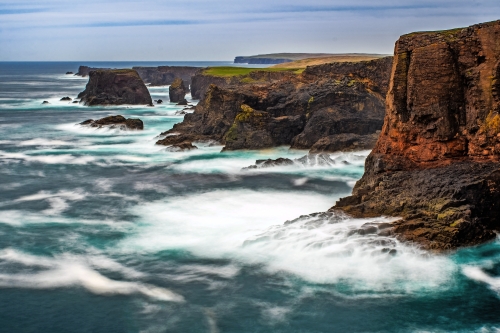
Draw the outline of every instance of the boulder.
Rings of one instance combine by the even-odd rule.
[[[159,104],[162,104],[163,102],[164,101],[160,99],[156,101],[158,105]]]
[[[68,97],[64,97],[59,100],[61,101],[72,101],[72,98]]]
[[[80,125],[98,128],[108,128],[115,129],[115,128],[123,130],[143,130],[144,126],[142,120],[138,119],[130,119],[132,118],[127,119],[120,115],[115,116],[110,116],[97,120],[89,119],[84,121],[80,123]]]
[[[89,75],[89,81],[84,91],[77,96],[84,104],[89,106],[104,105],[121,105],[125,104],[140,105],[153,105],[149,91],[135,70],[127,69],[119,70],[99,70],[91,71]]]
[[[67,74],[65,75],[69,75],[74,74],[73,72],[69,71],[65,73]]]
[[[43,101],[42,104],[51,104],[47,101]]]
[[[172,83],[169,88],[169,94],[170,102],[174,103],[178,103],[186,101],[184,105],[187,105],[187,101],[185,100],[186,90],[183,80],[179,78],[176,78]]]

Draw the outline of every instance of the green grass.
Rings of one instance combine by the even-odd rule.
[[[243,76],[247,75],[251,72],[258,71],[275,72],[279,72],[286,71],[293,72],[299,74],[305,69],[289,68],[249,68],[241,67],[224,66],[220,67],[210,67],[204,70],[202,74],[221,77]]]

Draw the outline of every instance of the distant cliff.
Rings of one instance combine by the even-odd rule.
[[[200,67],[176,66],[161,66],[157,67],[133,67],[132,69],[136,71],[144,82],[153,86],[170,85],[176,78],[180,78],[187,84],[191,85],[191,78],[197,71],[201,69]],[[84,66],[80,66],[78,71],[75,75],[84,77],[88,76],[91,71],[98,70],[110,70],[110,68],[100,68]]]
[[[191,77],[202,68],[197,67],[179,66],[161,66],[157,67],[133,67],[133,69],[137,71],[144,82],[154,86],[169,85],[173,83],[176,78],[180,78],[186,85],[191,85]]]
[[[445,31],[416,33],[402,36],[396,43],[394,61],[387,99],[384,126],[375,148],[366,161],[365,174],[355,187],[352,196],[340,200],[333,209],[339,209],[356,216],[371,216],[382,215],[399,216],[404,218],[394,225],[393,232],[403,239],[416,242],[426,248],[441,250],[477,244],[494,238],[500,227],[500,46],[500,20],[464,28]]]
[[[88,76],[91,71],[98,70],[110,70],[110,68],[99,68],[84,66],[79,66],[79,70],[78,71],[75,75],[84,77]]]
[[[279,64],[284,63],[291,62],[293,61],[292,59],[282,58],[255,58],[242,56],[238,56],[234,58],[234,63],[245,64]]]

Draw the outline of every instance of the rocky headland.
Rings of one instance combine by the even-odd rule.
[[[382,127],[385,111],[385,96],[388,88],[392,62],[392,56],[375,60],[352,63],[336,63],[308,67],[300,72],[289,70],[271,71],[259,70],[250,72],[244,75],[220,76],[209,75],[204,71],[194,76],[192,83],[192,95],[201,94],[202,98],[192,114],[187,114],[182,123],[175,125],[173,129],[162,134],[163,138],[156,143],[170,145],[186,142],[214,140],[225,145],[225,150],[248,149],[256,149],[287,145],[300,149],[326,150],[346,148],[336,142],[344,141],[351,147],[371,147],[375,142],[374,138]],[[345,134],[353,134],[346,138]]]
[[[90,119],[83,121],[79,125],[97,128],[108,128],[115,129],[115,128],[123,130],[143,130],[144,126],[142,120],[138,119],[126,118],[120,115],[110,116],[96,120]]]
[[[342,211],[357,217],[367,217],[383,215],[402,217],[391,226],[391,232],[403,240],[414,242],[424,248],[439,251],[478,244],[495,238],[496,232],[500,230],[500,43],[500,21],[496,21],[448,31],[414,33],[402,36],[396,44],[389,91],[386,103],[386,114],[382,131],[375,147],[366,161],[364,176],[358,181],[351,196],[338,201],[331,211]]]
[[[78,95],[82,103],[89,106],[102,105],[120,105],[124,104],[141,105],[152,105],[152,100],[149,92],[146,86],[135,70],[129,69],[122,69],[120,70],[94,70],[89,73],[89,81],[86,86],[86,89]]]

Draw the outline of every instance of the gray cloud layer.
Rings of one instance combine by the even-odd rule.
[[[25,1],[0,0],[0,61],[49,60],[230,60],[237,55],[277,52],[347,52],[392,53],[394,42],[401,34],[423,30],[437,30],[458,27],[491,20],[500,19],[500,0],[437,0],[395,1],[391,0],[371,1],[361,0],[339,1],[312,0],[308,1],[260,0],[246,1],[224,0],[171,0],[167,1],[151,0],[65,0]]]

